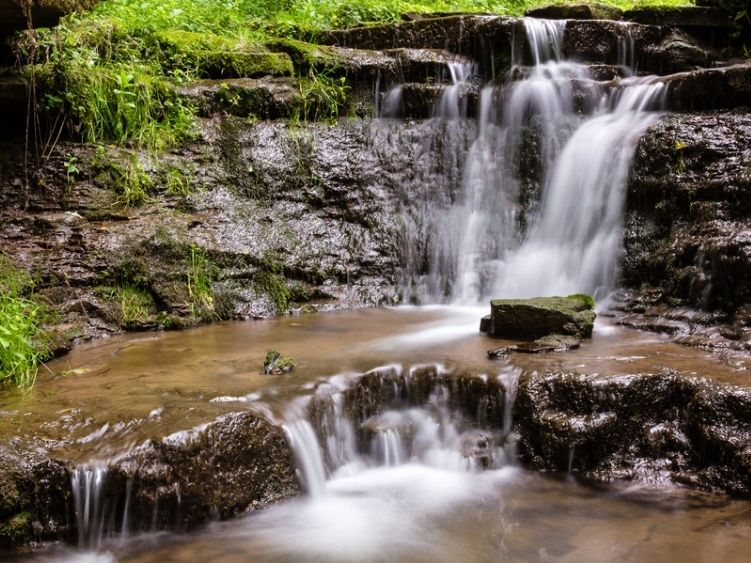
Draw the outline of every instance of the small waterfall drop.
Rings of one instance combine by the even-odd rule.
[[[107,507],[105,497],[105,489],[107,477],[107,468],[101,464],[92,466],[78,467],[71,473],[71,481],[78,532],[78,541],[81,548],[96,550],[100,548],[102,542],[107,514]]]
[[[449,62],[447,65],[451,80],[451,84],[443,93],[434,112],[435,116],[447,119],[456,119],[467,116],[467,99],[464,91],[474,73],[474,64],[465,62]]]

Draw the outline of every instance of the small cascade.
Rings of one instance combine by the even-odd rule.
[[[392,366],[369,372],[360,378],[334,378],[320,385],[304,409],[299,402],[291,406],[283,427],[297,462],[299,479],[311,497],[316,498],[326,494],[328,481],[352,477],[372,468],[394,468],[414,464],[443,470],[464,472],[503,467],[513,462],[510,415],[518,373],[507,372],[492,380],[466,376],[459,388],[449,385],[450,373],[436,366],[416,367],[404,375],[400,368]]]
[[[631,30],[628,26],[625,26],[625,34],[619,39],[618,46],[618,63],[626,76],[634,76],[636,73],[636,48],[635,39]]]
[[[107,468],[102,465],[96,465],[89,467],[78,467],[71,473],[71,482],[77,523],[79,547],[86,549],[95,550],[100,548],[105,530],[105,524],[108,514],[105,492],[107,477]]]
[[[302,419],[282,425],[297,462],[298,476],[302,485],[311,497],[317,497],[322,495],[325,487],[326,473],[324,466],[322,450],[318,443],[315,431],[309,421]]]
[[[381,118],[399,118],[402,112],[402,85],[398,84],[387,90],[383,96],[383,100],[380,100],[380,93],[377,94],[380,105],[376,109],[376,115]]]
[[[463,117],[467,117],[467,102],[465,90],[474,73],[474,64],[465,62],[448,62],[448,68],[451,80],[451,84],[443,93],[434,111],[434,116],[449,119],[457,119]]]

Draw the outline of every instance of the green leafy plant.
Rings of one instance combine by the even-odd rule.
[[[98,180],[118,194],[117,203],[125,207],[133,207],[145,203],[154,187],[154,183],[150,175],[145,171],[136,154],[129,154],[123,158],[119,156],[110,156],[102,145],[99,145],[92,161],[92,166],[98,173]]]
[[[76,164],[78,160],[76,156],[69,154],[67,154],[63,164],[66,177],[66,184],[69,189],[75,182],[80,173],[80,169],[78,168]]]
[[[34,383],[39,364],[49,356],[49,337],[42,328],[47,315],[46,310],[42,303],[33,296],[33,281],[27,273],[17,268],[4,256],[0,256],[0,386],[7,385],[19,387],[28,387]]]

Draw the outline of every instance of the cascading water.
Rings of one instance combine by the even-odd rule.
[[[104,493],[107,477],[107,469],[102,465],[94,465],[89,467],[78,467],[71,473],[71,480],[77,524],[79,547],[87,549],[98,549],[102,541],[107,513],[107,508]]]
[[[331,480],[360,473],[373,467],[394,467],[416,464],[452,471],[470,471],[507,466],[512,458],[510,413],[519,373],[513,370],[500,374],[495,385],[483,384],[483,388],[498,389],[499,395],[493,415],[499,420],[488,420],[486,403],[479,401],[472,415],[474,422],[451,406],[459,400],[452,394],[444,381],[431,381],[432,391],[423,399],[426,384],[417,373],[440,380],[441,368],[435,367],[415,368],[403,376],[398,365],[371,371],[365,375],[386,391],[379,391],[378,396],[391,398],[382,403],[359,408],[357,401],[345,400],[346,386],[359,385],[356,381],[334,378],[319,387],[306,405],[295,403],[287,413],[288,420],[283,426],[297,463],[300,480],[310,497],[321,497],[330,486]],[[413,399],[405,404],[404,396]],[[478,429],[486,424],[489,430]]]
[[[647,79],[628,78],[606,91],[592,79],[586,66],[561,59],[565,21],[523,19],[532,67],[524,67],[522,54],[516,53],[510,77],[522,77],[501,87],[486,86],[480,95],[478,135],[465,157],[461,188],[452,204],[427,214],[434,219],[432,227],[427,229],[428,259],[422,269],[408,261],[421,255],[406,253],[409,278],[404,297],[411,301],[475,304],[492,297],[521,297],[582,292],[606,295],[615,285],[620,254],[625,185],[636,143],[646,128],[658,119],[663,87]],[[626,29],[618,57],[626,75],[634,68],[634,41]],[[458,79],[440,100],[438,117],[454,120]]]

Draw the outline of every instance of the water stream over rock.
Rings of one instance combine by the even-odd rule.
[[[439,197],[425,202],[432,224],[418,236],[428,236],[427,268],[418,252],[407,253],[406,270],[413,276],[405,292],[408,298],[423,302],[480,303],[492,297],[526,297],[583,292],[603,297],[614,289],[620,260],[626,183],[637,142],[646,129],[659,118],[666,87],[652,77],[625,79],[605,92],[594,85],[587,66],[562,59],[566,21],[525,18],[523,22],[533,66],[523,71],[523,53],[518,53],[510,76],[523,76],[500,87],[487,85],[480,96],[478,134],[465,156],[460,192],[448,208]],[[439,119],[453,119],[466,114],[466,101],[461,94],[473,67],[459,63],[450,65],[452,82],[441,98],[436,115]],[[529,127],[538,129],[533,163],[521,154]],[[626,34],[619,58],[630,74],[633,70],[632,38]],[[446,134],[445,143],[465,142],[463,137]],[[532,184],[540,182],[539,205]],[[582,106],[593,108],[582,116]],[[531,167],[537,179],[529,178]]]
[[[355,157],[387,164],[406,147],[416,162],[391,176],[390,204],[400,211],[398,222],[385,206],[377,172],[368,202],[352,202],[351,179],[334,166],[336,155],[320,164],[311,139],[275,123],[264,128],[264,142],[247,144],[270,183],[285,159],[268,146],[309,148],[304,165],[311,180],[305,199],[344,202],[335,220],[348,224],[336,247],[304,260],[319,266],[324,259],[338,277],[336,292],[350,304],[379,302],[387,292],[380,270],[402,260],[404,300],[420,303],[452,303],[451,307],[408,308],[282,318],[252,325],[228,324],[188,333],[117,340],[50,366],[55,374],[84,370],[69,379],[51,378],[37,387],[45,401],[11,395],[2,397],[0,431],[11,438],[0,447],[0,463],[17,463],[1,517],[35,513],[31,536],[77,542],[79,550],[51,549],[50,559],[148,561],[475,561],[690,560],[712,540],[711,557],[741,561],[751,534],[749,503],[697,491],[751,494],[750,426],[744,415],[751,406],[744,356],[718,356],[618,328],[601,318],[592,341],[567,354],[489,360],[484,352],[499,343],[477,334],[478,304],[487,298],[587,292],[605,298],[616,286],[621,261],[627,181],[639,138],[662,117],[669,83],[654,76],[638,76],[637,36],[657,32],[620,23],[604,24],[616,39],[607,69],[567,59],[566,22],[525,18],[516,24],[482,17],[472,25],[495,25],[512,35],[511,71],[499,82],[483,60],[431,52],[429,65],[446,64],[430,86],[439,95],[426,104],[432,117],[423,122],[400,122],[410,111],[409,84],[376,81],[376,119],[322,139],[331,146],[358,147]],[[271,346],[299,358],[293,375],[273,377],[257,373]],[[367,222],[376,211],[401,237],[401,255]],[[371,286],[356,288],[342,256],[360,255]],[[296,199],[303,190],[284,184],[301,225],[319,225]],[[231,239],[240,248],[266,236],[264,230]],[[521,466],[558,472],[558,479],[544,479]],[[571,475],[599,482],[600,492],[574,481]],[[276,243],[285,250],[295,237],[284,235]],[[30,509],[24,498],[45,501]],[[579,35],[589,23],[574,22]],[[274,224],[271,213],[257,223]],[[406,61],[410,53],[388,54]],[[180,534],[208,524],[200,533]]]

